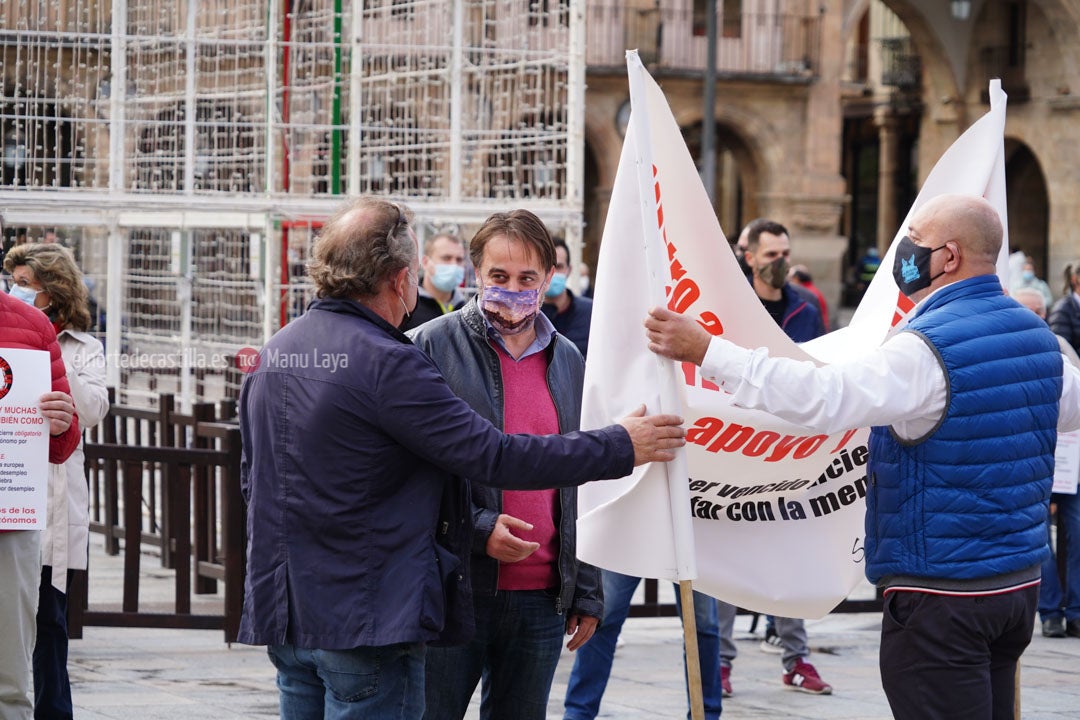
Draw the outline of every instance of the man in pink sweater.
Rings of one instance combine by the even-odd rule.
[[[547,714],[548,697],[561,650],[563,633],[572,636],[566,647],[574,651],[591,637],[603,613],[600,571],[577,561],[575,544],[576,490],[502,491],[473,482],[471,495],[476,529],[471,560],[477,635],[466,647],[429,648],[426,665],[426,720],[461,720],[482,676],[481,719],[543,720]],[[531,212],[520,210],[490,216],[470,242],[470,257],[477,270],[479,295],[459,311],[433,320],[411,332],[410,336],[437,364],[454,391],[497,427],[509,433],[560,434],[578,429],[585,362],[574,344],[556,332],[540,309],[556,263],[555,246],[544,224]]]

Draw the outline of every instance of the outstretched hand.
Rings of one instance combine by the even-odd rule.
[[[700,366],[708,349],[711,338],[710,334],[693,318],[673,312],[663,307],[653,307],[644,322],[650,351],[677,361],[690,362]]]
[[[674,450],[685,445],[685,431],[681,426],[683,419],[675,415],[655,415],[645,416],[645,406],[641,405],[634,411],[619,421],[629,434],[634,448],[634,465],[638,466],[651,462],[667,462],[674,459]]]

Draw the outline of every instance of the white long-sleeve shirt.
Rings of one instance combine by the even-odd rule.
[[[791,422],[828,434],[854,428],[891,424],[899,437],[906,440],[918,439],[929,433],[944,415],[947,399],[945,373],[933,350],[920,336],[911,332],[899,332],[869,354],[854,360],[817,367],[812,362],[770,357],[766,348],[750,350],[718,337],[712,339],[701,366],[702,374],[732,394],[732,402],[739,407],[763,410]],[[1063,382],[1058,424],[1059,432],[1080,429],[1080,370],[1063,358]]]

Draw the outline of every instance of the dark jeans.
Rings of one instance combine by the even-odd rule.
[[[429,647],[426,663],[427,707],[424,720],[459,720],[464,717],[477,684],[482,680],[480,719],[485,720],[542,720],[546,719],[550,689],[558,663],[565,631],[566,617],[556,613],[554,595],[545,591],[499,591],[495,595],[479,594],[473,597],[477,631],[470,644],[456,647]]]
[[[899,720],[1008,720],[1014,717],[1015,676],[1018,659],[1031,640],[1039,591],[1037,586],[995,595],[971,596],[950,596],[908,591],[894,591],[887,594],[883,613],[880,666],[883,687],[895,718]]]
[[[1064,586],[1058,576],[1056,552],[1052,552],[1042,566],[1042,580],[1040,588],[1039,612],[1043,620],[1058,617],[1064,617],[1068,620],[1080,619],[1080,496],[1074,495],[1055,494],[1053,498],[1065,527],[1066,559]],[[1051,523],[1047,522],[1048,535]],[[1051,541],[1050,548],[1054,550],[1054,545]]]
[[[424,711],[423,672],[425,647],[420,643],[403,643],[381,647],[362,647],[349,650],[327,650],[298,648],[292,645],[268,646],[268,655],[278,671],[277,680],[279,691],[280,719],[285,720],[420,720]]]
[[[67,595],[52,586],[52,567],[45,565],[42,569],[36,618],[37,625],[36,640],[33,655],[33,671],[35,700],[34,713],[35,720],[70,720],[73,716],[70,682],[67,667],[68,653],[67,610]],[[68,571],[68,586],[70,586],[72,571]]]

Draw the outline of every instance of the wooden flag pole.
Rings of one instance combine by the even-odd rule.
[[[1018,719],[1022,717],[1021,712],[1021,666],[1018,658],[1016,667],[1014,683],[1015,688],[1014,705],[1014,718]]]
[[[704,709],[700,660],[697,640],[696,621],[692,581],[688,580],[681,580],[679,585],[687,676],[687,683],[691,714],[692,720],[704,720]]]

